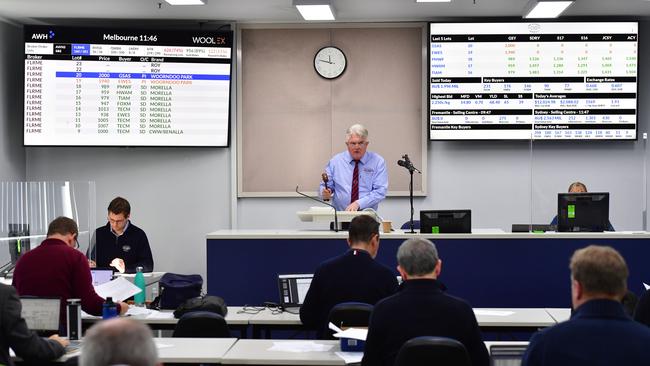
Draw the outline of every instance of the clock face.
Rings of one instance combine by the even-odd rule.
[[[314,58],[314,67],[317,73],[322,77],[328,79],[334,79],[342,75],[346,68],[347,64],[346,56],[338,47],[328,46],[320,49],[316,54]]]

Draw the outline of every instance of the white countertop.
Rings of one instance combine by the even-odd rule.
[[[592,233],[558,233],[554,232],[540,233],[512,233],[504,232],[498,229],[473,229],[473,234],[408,234],[401,230],[396,230],[390,233],[381,233],[381,237],[385,239],[406,239],[415,236],[419,236],[431,239],[544,239],[592,239],[596,238],[611,239],[650,239],[650,233],[642,231],[627,231]],[[206,239],[326,239],[339,238],[343,239],[347,238],[347,231],[341,231],[337,232],[318,230],[220,230],[206,234]]]

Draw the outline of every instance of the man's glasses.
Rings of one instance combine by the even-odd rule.
[[[79,249],[80,247],[80,245],[76,237],[75,236],[74,249]]]
[[[347,146],[348,145],[352,147],[360,147],[365,145],[369,142],[365,141],[361,141],[363,142],[347,142]]]

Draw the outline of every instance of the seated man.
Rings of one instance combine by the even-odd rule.
[[[627,289],[628,268],[624,260],[618,252],[610,247],[593,245],[575,251],[570,261],[571,277],[571,295],[574,312],[569,320],[536,333],[531,339],[522,363],[523,366],[562,365],[580,366],[585,365],[648,365],[650,361],[650,328],[631,320],[625,313],[620,301]]]
[[[568,189],[568,193],[584,193],[588,192],[585,184],[581,182],[577,181],[572,183],[571,183]],[[607,227],[606,231],[615,231],[609,219],[607,223]],[[552,220],[550,224],[551,225],[557,226],[558,224],[558,216],[556,215]]]
[[[151,330],[144,323],[133,320],[122,318],[115,318],[95,324],[86,334],[79,362],[80,366],[103,366],[118,365],[141,366],[150,366],[163,365],[158,360],[157,349],[152,337]]]
[[[13,365],[9,355],[9,348],[13,349],[17,356],[28,362],[36,364],[56,359],[62,356],[65,352],[64,347],[68,344],[67,340],[60,338],[56,335],[52,336],[48,339],[41,338],[35,333],[29,330],[25,321],[21,316],[22,306],[15,289],[11,286],[0,284],[0,365]]]
[[[321,264],[316,270],[309,289],[300,310],[300,317],[303,324],[308,327],[318,329],[318,338],[323,338],[327,331],[328,316],[331,309],[336,305],[343,302],[359,302],[374,304],[381,299],[394,293],[398,286],[396,277],[390,269],[374,260],[379,249],[379,222],[367,215],[362,215],[354,218],[350,224],[348,242],[350,248],[345,254],[328,260]]]
[[[402,345],[412,338],[422,336],[436,336],[452,338],[459,341],[466,347],[472,366],[489,366],[489,358],[487,350],[482,340],[477,321],[471,306],[462,300],[444,293],[445,287],[437,279],[441,271],[442,262],[439,258],[435,245],[428,240],[421,238],[407,239],[399,248],[397,255],[398,269],[404,281],[399,292],[377,303],[371,316],[369,328],[362,364],[364,366],[392,366]]]
[[[14,271],[13,284],[20,296],[57,297],[61,299],[60,323],[60,331],[66,334],[66,306],[68,298],[76,298],[81,299],[82,310],[92,315],[102,315],[102,307],[104,299],[97,295],[93,287],[88,261],[84,254],[77,250],[78,246],[77,238],[78,230],[76,222],[68,217],[58,217],[51,222],[48,227],[47,238],[37,247],[23,254],[18,261]],[[123,315],[128,309],[128,305],[124,303],[118,303],[118,311]]]
[[[135,273],[138,266],[143,267],[143,272],[153,272],[154,264],[151,251],[147,237],[144,231],[131,223],[129,219],[131,208],[129,202],[121,197],[117,197],[110,202],[108,209],[108,223],[104,226],[96,229],[92,244],[87,254],[91,260],[90,267],[114,267],[120,272]]]

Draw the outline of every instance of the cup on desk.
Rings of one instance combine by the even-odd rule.
[[[392,229],[392,221],[390,220],[383,220],[382,223],[382,229],[384,233],[390,233]]]

